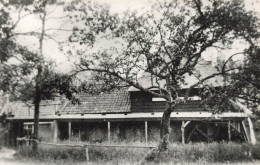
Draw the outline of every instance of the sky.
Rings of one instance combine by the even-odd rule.
[[[70,32],[65,30],[70,30],[73,28],[66,18],[59,19],[63,16],[64,18],[65,14],[62,7],[49,6],[48,10],[51,14],[47,17],[49,18],[46,24],[47,33],[54,36],[55,40],[62,42],[67,40],[69,36]],[[57,70],[67,73],[70,72],[73,65],[72,59],[66,56],[59,50],[59,46],[56,41],[47,38],[44,42],[44,48],[43,52],[45,57],[56,62],[57,66]],[[153,0],[95,0],[109,4],[111,7],[111,11],[120,13],[128,9],[140,11],[144,11],[150,5]],[[39,19],[34,16],[28,16],[23,19],[18,25],[16,31],[21,33],[25,32],[34,31],[39,31],[40,25]],[[227,58],[235,52],[242,50],[243,46],[243,42],[242,45],[239,40],[238,42],[233,43],[232,50],[228,50],[221,53],[214,49],[210,49],[202,56],[207,60],[211,60],[216,63],[216,57],[220,55]],[[28,36],[21,36],[17,39],[22,45],[27,46],[32,50],[37,51],[39,47],[39,43],[38,39]],[[246,8],[250,10],[258,12],[260,18],[260,0],[245,0]],[[64,29],[63,31],[49,30],[52,29],[58,29],[60,28]],[[17,18],[17,14],[13,12],[12,18]],[[109,43],[101,43],[105,45]]]

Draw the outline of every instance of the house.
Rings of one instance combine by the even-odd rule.
[[[32,104],[23,102],[21,101],[10,102],[8,101],[4,106],[2,109],[0,116],[2,116],[4,122],[2,122],[2,127],[5,127],[6,130],[8,130],[9,134],[5,137],[9,144],[14,145],[16,144],[16,138],[19,137],[25,137],[29,138],[31,135],[33,131],[33,124],[34,108]],[[59,110],[61,106],[61,102],[59,101],[55,101],[45,100],[41,102],[40,107],[40,118],[47,116],[51,116],[56,114],[55,113]],[[39,136],[44,140],[48,141],[52,141],[53,139],[53,133],[51,130],[53,123],[52,125],[53,120],[49,119],[51,120],[46,120],[42,121],[41,119],[39,126]]]
[[[127,141],[140,141],[146,143],[159,140],[161,118],[166,106],[165,99],[158,98],[132,87],[115,90],[97,95],[79,95],[81,101],[81,105],[74,105],[68,101],[64,102],[58,101],[42,101],[40,108],[40,121],[39,136],[42,141],[75,140],[87,141],[92,143],[108,141],[110,142]],[[245,122],[248,117],[248,114],[231,109],[220,114],[214,114],[204,109],[200,102],[197,89],[191,91],[190,100],[177,106],[175,111],[171,115],[171,125],[172,131],[170,137],[170,142],[180,142],[184,143],[202,141],[210,142],[213,141],[249,141],[249,134]],[[7,103],[2,110],[2,114],[7,114],[9,137],[14,145],[16,137],[29,137],[33,130],[33,118],[34,112],[33,107],[20,102]],[[152,86],[153,80],[147,78],[145,75],[139,79],[139,83],[145,87]],[[194,83],[197,79],[191,76],[186,84],[182,87],[184,92],[188,85]],[[204,71],[203,75],[206,76],[212,71],[208,69],[203,69],[203,63],[200,69]],[[211,81],[207,83],[213,83],[213,85],[218,86],[217,81]]]

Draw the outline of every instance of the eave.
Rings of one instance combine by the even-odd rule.
[[[111,114],[76,114],[56,115],[52,115],[40,116],[40,121],[50,121],[54,120],[67,121],[90,121],[88,122],[95,121],[157,121],[161,120],[163,113],[164,112],[156,112],[152,113],[133,113]],[[177,121],[204,121],[202,120],[211,121],[218,121],[239,120],[243,120],[247,118],[249,116],[245,113],[232,112],[228,112],[219,114],[213,114],[209,112],[173,112],[171,115],[171,119]],[[33,121],[33,116],[27,117],[21,117],[17,116],[17,117],[13,116],[15,117],[11,117],[7,118],[7,120],[18,121]]]

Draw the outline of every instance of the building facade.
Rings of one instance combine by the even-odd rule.
[[[141,91],[124,88],[120,90],[115,90],[107,93],[103,93],[95,96],[91,95],[80,95],[81,105],[74,105],[68,101],[64,102],[56,101],[42,101],[40,108],[40,115],[39,136],[41,141],[51,141],[55,142],[62,140],[84,141],[90,143],[113,142],[129,142],[138,141],[146,143],[159,140],[160,136],[160,126],[161,118],[166,107],[166,102],[161,98],[157,98],[147,93]],[[177,106],[175,110],[171,115],[171,130],[170,141],[184,143],[205,141],[203,142],[220,141],[249,141],[249,133],[244,122],[249,116],[243,112],[224,112],[220,114],[213,114],[205,110],[196,96],[191,96],[190,100]],[[33,106],[29,106],[21,102],[11,102],[3,108],[2,113],[6,114],[6,126],[9,131],[9,141],[14,145],[17,137],[25,137],[29,138],[33,132],[33,119],[34,113]]]
[[[104,93],[97,95],[89,95],[83,94],[79,96],[81,103],[80,105],[74,105],[69,101],[42,101],[40,107],[40,117],[39,136],[41,141],[77,140],[91,143],[104,142],[138,141],[146,143],[160,140],[160,124],[163,113],[166,108],[166,101],[162,98],[157,98],[133,87],[129,87]],[[204,142],[219,141],[237,141],[241,142],[250,140],[250,133],[245,122],[249,118],[248,114],[242,111],[237,111],[235,107],[219,114],[214,114],[204,109],[201,103],[198,90],[198,88],[191,91],[189,100],[185,103],[179,104],[171,115],[171,130],[170,141],[186,143],[204,141]],[[14,144],[17,137],[30,137],[33,131],[33,122],[34,112],[33,105],[29,105],[21,102],[13,102],[5,104],[0,116],[6,116],[6,122],[5,126],[9,133],[8,138],[10,142]],[[202,78],[211,75],[217,71],[207,62],[202,60],[196,68],[200,73]],[[138,83],[146,89],[157,84],[151,75],[145,73],[138,79]],[[194,75],[188,75],[184,83],[181,87],[183,94],[192,85],[199,81]],[[221,77],[215,77],[215,78],[205,82],[216,88],[223,85],[223,81]],[[164,84],[164,82],[159,83]]]

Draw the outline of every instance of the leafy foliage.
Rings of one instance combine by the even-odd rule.
[[[61,73],[56,73],[48,66],[46,67],[45,67],[42,73],[42,75],[40,79],[40,84],[42,96],[41,100],[42,99],[53,99],[58,96],[64,96],[70,100],[75,103],[79,103],[80,99],[79,101],[76,97],[77,92],[78,94],[78,88],[74,83],[74,79],[75,77],[65,74]]]
[[[259,54],[259,47],[252,45],[245,51],[245,58],[243,63],[237,63],[232,60],[232,55],[226,63],[219,64],[219,68],[225,68],[232,71],[228,73],[223,74],[225,85],[221,87],[218,87],[218,89],[209,87],[210,90],[205,91],[201,94],[206,98],[204,101],[206,107],[212,109],[217,112],[227,111],[232,109],[229,103],[229,98],[234,100],[238,99],[246,105],[250,109],[255,113],[259,114],[258,106],[260,102],[259,75],[260,75]]]
[[[177,1],[156,2],[144,12],[140,12],[128,10],[123,13],[112,13],[107,5],[90,2],[85,3],[79,0],[73,2],[66,9],[73,12],[71,19],[75,26],[73,32],[70,37],[70,41],[78,43],[82,48],[74,51],[81,59],[77,67],[77,72],[83,72],[87,71],[108,74],[108,83],[114,76],[129,85],[158,96],[163,97],[175,104],[179,98],[180,88],[186,81],[189,77],[196,74],[195,68],[201,58],[202,53],[206,53],[208,48],[215,48],[228,49],[233,42],[238,39],[242,39],[252,45],[259,37],[258,20],[251,11],[249,12],[244,9],[243,1],[209,1],[207,2],[198,0],[181,2]],[[167,89],[168,93],[155,93],[140,85],[137,79],[138,73],[148,72],[155,81],[154,87]],[[232,71],[226,68],[223,68],[217,73],[201,80],[192,87],[198,86],[208,79],[215,77],[217,75],[224,75]],[[104,42],[111,42],[112,47],[98,49],[98,44]],[[229,91],[227,87],[222,90]],[[211,97],[212,99],[217,96]]]
[[[61,73],[54,72],[53,64],[49,62],[42,56],[41,52],[34,52],[28,48],[20,45],[16,40],[16,31],[15,33],[16,26],[22,19],[28,15],[35,14],[40,14],[44,13],[45,7],[48,4],[54,4],[56,1],[48,1],[44,0],[34,1],[21,1],[19,0],[17,1],[1,2],[0,29],[0,48],[1,61],[0,68],[1,69],[0,76],[0,82],[1,90],[8,93],[8,92],[14,95],[16,99],[24,101],[31,101],[35,99],[36,87],[37,83],[40,87],[41,99],[52,99],[57,96],[65,95],[68,99],[75,99],[75,95],[77,88],[75,84],[73,84],[73,76],[66,75]],[[10,16],[11,8],[19,13],[18,20],[13,20]],[[38,80],[37,77],[39,65],[42,71]],[[41,37],[45,37],[43,32]],[[43,19],[42,15],[40,19]]]
[[[203,85],[208,80],[217,76],[224,76],[225,82],[227,76],[237,68],[226,68],[226,61],[223,66],[214,73],[205,77],[201,77],[196,68],[203,54],[206,54],[208,49],[215,48],[220,51],[224,49],[229,49],[235,40],[242,40],[252,47],[259,37],[259,21],[254,13],[246,11],[242,1],[230,0],[232,1],[203,1],[199,0],[173,1],[158,1],[154,3],[144,11],[141,12],[128,10],[123,13],[112,13],[107,5],[78,0],[73,2],[67,8],[68,11],[72,11],[71,20],[75,26],[69,39],[73,44],[77,43],[79,49],[74,50],[70,50],[70,54],[79,56],[80,60],[76,67],[75,74],[83,72],[94,72],[100,75],[105,82],[113,83],[113,79],[117,79],[144,92],[166,99],[167,106],[162,117],[160,136],[161,140],[158,148],[146,155],[148,159],[150,154],[153,158],[155,153],[160,153],[168,148],[168,140],[170,132],[170,117],[175,108],[181,101],[180,96],[183,86],[187,85],[189,78],[197,77],[199,81],[191,83],[186,91],[186,100],[193,88]],[[209,87],[207,91],[202,92],[203,98],[203,102],[206,108],[214,112],[222,112],[230,108],[228,100],[240,96],[239,92],[230,92],[229,86],[236,87],[229,81],[228,86],[224,84],[224,87],[218,89]],[[138,82],[138,77],[140,73],[147,73],[153,83],[149,86]],[[99,45],[109,43],[108,49]],[[245,56],[249,46],[243,50]],[[150,90],[150,88],[157,88],[158,92]]]

